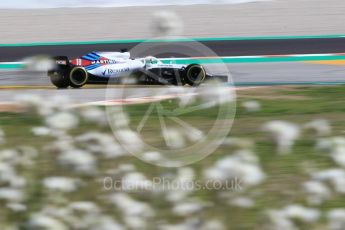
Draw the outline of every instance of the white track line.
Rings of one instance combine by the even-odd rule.
[[[164,95],[148,96],[144,97],[136,98],[118,99],[101,101],[86,103],[81,104],[81,106],[95,105],[100,106],[105,106],[124,105],[128,105],[143,104],[161,101],[163,100],[174,99],[182,96],[191,95],[196,95],[196,93],[189,93],[185,94],[174,94]],[[233,88],[235,91],[250,90],[250,89],[263,88],[267,86],[254,86],[252,87],[241,87]]]

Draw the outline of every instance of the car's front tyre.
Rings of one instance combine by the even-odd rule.
[[[198,64],[192,64],[188,66],[187,66],[185,70],[184,76],[183,78],[184,82],[191,86],[198,86],[205,81],[206,77],[206,72],[203,66],[202,66]]]

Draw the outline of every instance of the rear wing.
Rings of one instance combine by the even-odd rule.
[[[68,57],[64,56],[57,56],[52,58],[55,62],[55,64],[53,68],[49,70],[48,71],[48,76],[51,76],[58,73],[59,74],[65,75],[69,70],[70,68],[70,63]]]
[[[54,59],[52,60],[55,60],[55,64],[58,66],[62,66],[61,67],[65,66],[69,66],[70,64],[68,57],[64,56],[57,56],[52,58]]]

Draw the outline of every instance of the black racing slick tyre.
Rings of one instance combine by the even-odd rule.
[[[68,87],[69,85],[69,81],[68,77],[63,74],[64,73],[55,72],[51,72],[50,74],[49,72],[50,79],[52,84],[58,88],[60,89],[64,89]]]
[[[84,86],[87,82],[89,77],[87,71],[82,67],[75,67],[73,68],[72,68],[68,75],[69,77],[69,83],[71,87],[76,88],[80,88]]]
[[[198,64],[192,64],[186,67],[184,77],[184,82],[191,86],[198,86],[205,81],[206,77],[206,72],[203,66],[202,66]]]

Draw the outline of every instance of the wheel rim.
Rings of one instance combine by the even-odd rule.
[[[71,71],[70,75],[70,79],[71,83],[72,83],[77,86],[81,86],[85,84],[86,83],[88,78],[88,73],[84,70],[86,69],[80,68],[75,68]]]
[[[204,70],[203,67],[199,66],[193,66],[188,70],[187,75],[188,79],[193,83],[198,83],[202,82],[205,78],[206,75]]]

